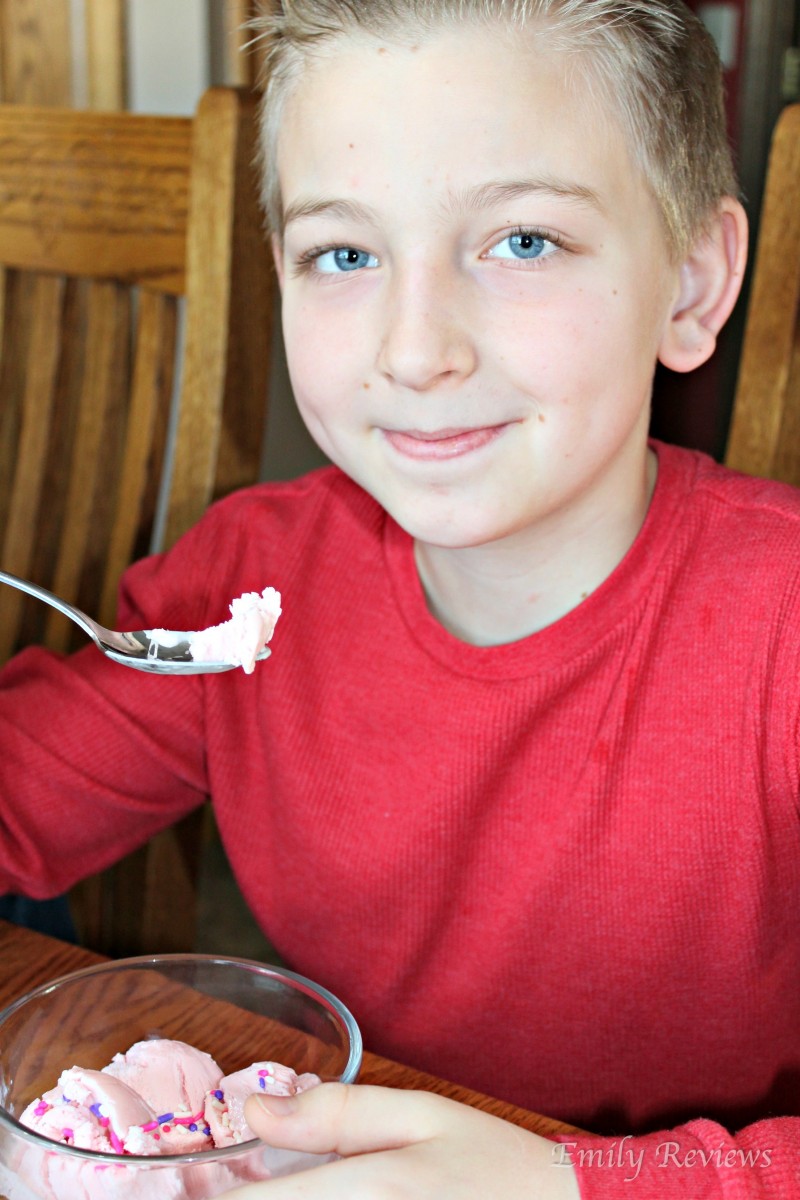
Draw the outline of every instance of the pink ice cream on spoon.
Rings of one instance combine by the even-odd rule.
[[[275,588],[267,587],[261,592],[248,592],[233,600],[229,606],[231,617],[225,622],[188,634],[189,649],[192,659],[198,662],[230,663],[234,666],[241,666],[245,673],[252,673],[258,657],[266,648],[281,612],[281,595]],[[169,630],[152,629],[145,631],[154,645],[172,645],[176,636]]]

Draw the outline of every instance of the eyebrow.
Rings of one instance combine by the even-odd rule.
[[[306,218],[322,215],[337,217],[341,219],[359,222],[376,223],[376,214],[372,209],[360,202],[343,199],[318,199],[296,200],[288,205],[285,211],[283,221],[285,227],[292,222]]]
[[[572,181],[544,177],[518,180],[495,181],[451,193],[445,204],[445,211],[475,211],[529,196],[553,197],[588,206],[603,212],[604,207],[597,192],[585,185]],[[377,223],[377,215],[373,209],[355,200],[319,198],[297,199],[288,205],[284,215],[284,227],[295,221],[322,215],[358,222]]]
[[[474,210],[494,206],[507,201],[524,198],[530,195],[552,197],[590,206],[603,212],[604,207],[597,192],[584,184],[550,177],[539,177],[527,179],[491,182],[454,194],[450,204],[455,209]]]

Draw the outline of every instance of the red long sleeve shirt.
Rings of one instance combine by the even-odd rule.
[[[220,503],[169,555],[134,566],[125,579],[119,627],[197,627],[223,620],[230,597],[271,584],[284,594],[272,657],[254,673],[172,679],[146,677],[110,664],[91,647],[68,661],[26,651],[0,675],[0,890],[52,895],[126,852],[211,794],[229,857],[252,911],[288,963],[337,992],[356,1014],[369,1048],[606,1135],[574,1147],[584,1196],[616,1196],[630,1165],[588,1156],[600,1146],[643,1147],[648,1151],[626,1196],[795,1196],[800,1190],[800,826],[798,819],[798,717],[800,637],[800,496],[791,489],[730,474],[697,454],[658,445],[659,478],[648,516],[635,544],[610,578],[567,617],[521,642],[486,649],[460,643],[427,613],[409,539],[364,492],[333,468],[289,484],[259,486]],[[775,1113],[780,1116],[732,1140],[726,1132]],[[722,1156],[728,1150],[758,1149],[757,1161]]]

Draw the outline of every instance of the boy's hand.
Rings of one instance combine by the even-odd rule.
[[[289,1177],[245,1185],[225,1194],[228,1200],[338,1200],[347,1200],[434,1196],[439,1200],[484,1200],[488,1196],[501,1196],[506,1200],[578,1200],[579,1193],[575,1175],[549,1141],[485,1113],[432,1094],[360,1085],[323,1084],[292,1098],[252,1097],[246,1103],[246,1118],[252,1130],[273,1146],[318,1153],[338,1152],[342,1159]]]

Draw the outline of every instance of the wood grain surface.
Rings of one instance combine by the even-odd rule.
[[[70,0],[0,0],[0,97],[3,101],[19,104],[70,105],[73,101],[72,68],[72,50]]]
[[[733,413],[725,461],[726,465],[749,474],[800,485],[800,103],[785,107],[777,124],[771,146]]]

